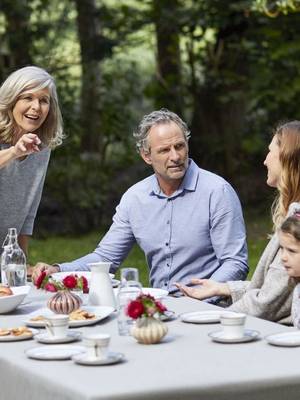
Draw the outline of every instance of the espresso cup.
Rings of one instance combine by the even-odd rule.
[[[88,358],[97,359],[104,359],[107,357],[109,344],[110,340],[110,336],[109,334],[101,333],[97,333],[93,334],[85,335],[83,338],[84,343],[87,349],[87,356]]]
[[[69,316],[67,315],[59,314],[55,314],[45,318],[45,327],[47,332],[49,336],[56,339],[61,338],[65,338],[67,335],[68,328],[69,322]]]
[[[244,331],[246,318],[246,314],[240,313],[231,312],[227,312],[220,315],[220,320],[223,331],[223,334],[225,338],[234,339],[238,339],[244,336]]]

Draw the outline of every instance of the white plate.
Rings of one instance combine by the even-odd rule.
[[[17,336],[12,335],[0,336],[0,342],[5,342],[20,341],[25,340],[32,339],[34,335],[36,335],[39,331],[35,329],[30,329],[32,333],[30,334],[25,334]]]
[[[160,299],[168,296],[168,291],[163,289],[157,288],[147,288],[143,287],[142,290],[143,293],[145,294],[149,294],[155,298],[156,299]]]
[[[84,306],[80,308],[96,315],[96,319],[77,320],[69,321],[69,327],[71,328],[84,326],[91,325],[95,324],[108,316],[114,311],[114,307],[104,306]],[[33,321],[30,319],[40,315],[45,317],[54,314],[50,309],[46,308],[41,308],[29,314],[24,322],[28,326],[40,328],[45,328],[45,323],[43,320]]]
[[[120,284],[120,280],[115,279],[111,279],[112,284],[113,288],[117,288],[119,285]]]
[[[209,310],[207,311],[199,311],[184,313],[180,315],[180,317],[181,321],[189,323],[203,324],[210,323],[216,323],[220,322],[220,315],[226,314],[226,311],[213,310]]]
[[[0,297],[0,314],[7,313],[17,308],[24,299],[29,292],[30,290],[30,285],[25,285],[27,286],[11,287],[12,292],[13,290],[13,295]]]
[[[292,332],[285,332],[266,336],[265,339],[268,343],[276,346],[293,347],[300,346],[300,331],[294,331]]]
[[[115,352],[109,352],[107,357],[103,359],[87,357],[86,353],[77,354],[72,357],[72,359],[75,363],[83,365],[92,365],[96,366],[114,364],[120,362],[124,360],[124,354]]]
[[[174,311],[169,310],[165,311],[162,315],[161,313],[159,317],[161,321],[170,321],[177,318],[177,317]]]
[[[157,288],[148,288],[143,287],[142,290],[143,293],[145,294],[149,294],[155,298],[156,300],[161,299],[167,296],[168,296],[168,291],[163,289]],[[114,289],[114,292],[117,297],[118,291],[118,289]]]
[[[85,347],[81,346],[56,345],[55,345],[51,346],[36,347],[25,350],[25,353],[27,357],[40,360],[63,360],[70,359],[71,357],[86,351]]]
[[[258,339],[260,334],[258,331],[252,330],[245,330],[244,332],[244,336],[240,338],[232,338],[224,337],[224,333],[222,329],[218,331],[211,332],[207,335],[214,341],[222,343],[240,343],[252,341]]]
[[[48,335],[48,333],[41,333],[34,336],[34,339],[41,343],[48,344],[56,344],[69,343],[80,339],[81,335],[81,333],[77,331],[70,331],[72,330],[68,331],[67,336],[63,338],[56,338]]]

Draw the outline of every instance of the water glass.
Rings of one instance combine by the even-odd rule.
[[[121,269],[121,285],[131,286],[133,287],[137,287],[141,288],[141,285],[139,281],[139,272],[137,268],[127,267]]]
[[[118,293],[117,297],[118,303],[118,329],[119,335],[130,335],[130,331],[135,321],[127,315],[127,308],[130,301],[134,300],[140,295],[142,291],[142,287],[139,281],[138,272],[137,268],[122,268],[121,271],[121,282]]]

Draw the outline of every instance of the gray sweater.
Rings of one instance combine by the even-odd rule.
[[[292,318],[294,326],[300,329],[300,283],[298,283],[295,288],[294,291],[293,295],[292,312]]]
[[[2,251],[2,244],[9,228],[16,228],[18,234],[31,235],[33,230],[34,221],[40,201],[50,155],[50,149],[46,148],[38,153],[31,154],[21,161],[17,159],[11,162],[0,170],[0,255]],[[10,146],[1,144],[0,149],[7,148]]]
[[[257,317],[280,323],[288,324],[292,324],[291,314],[291,310],[293,290],[295,286],[295,281],[289,277],[280,260],[279,244],[277,235],[275,234],[270,241],[264,251],[259,261],[251,281],[233,281],[227,282],[230,289],[233,304],[229,307],[232,311],[241,312]]]

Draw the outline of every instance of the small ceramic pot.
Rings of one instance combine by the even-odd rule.
[[[50,298],[47,304],[47,305],[51,310],[52,311],[58,314],[69,314],[74,311],[78,309],[81,306],[82,302],[81,298],[75,294],[67,290],[61,290],[63,291],[58,291],[54,296]]]
[[[131,332],[132,336],[141,344],[154,344],[159,342],[166,334],[168,330],[167,326],[161,321],[153,317],[144,317],[137,320],[135,325],[132,327]]]

